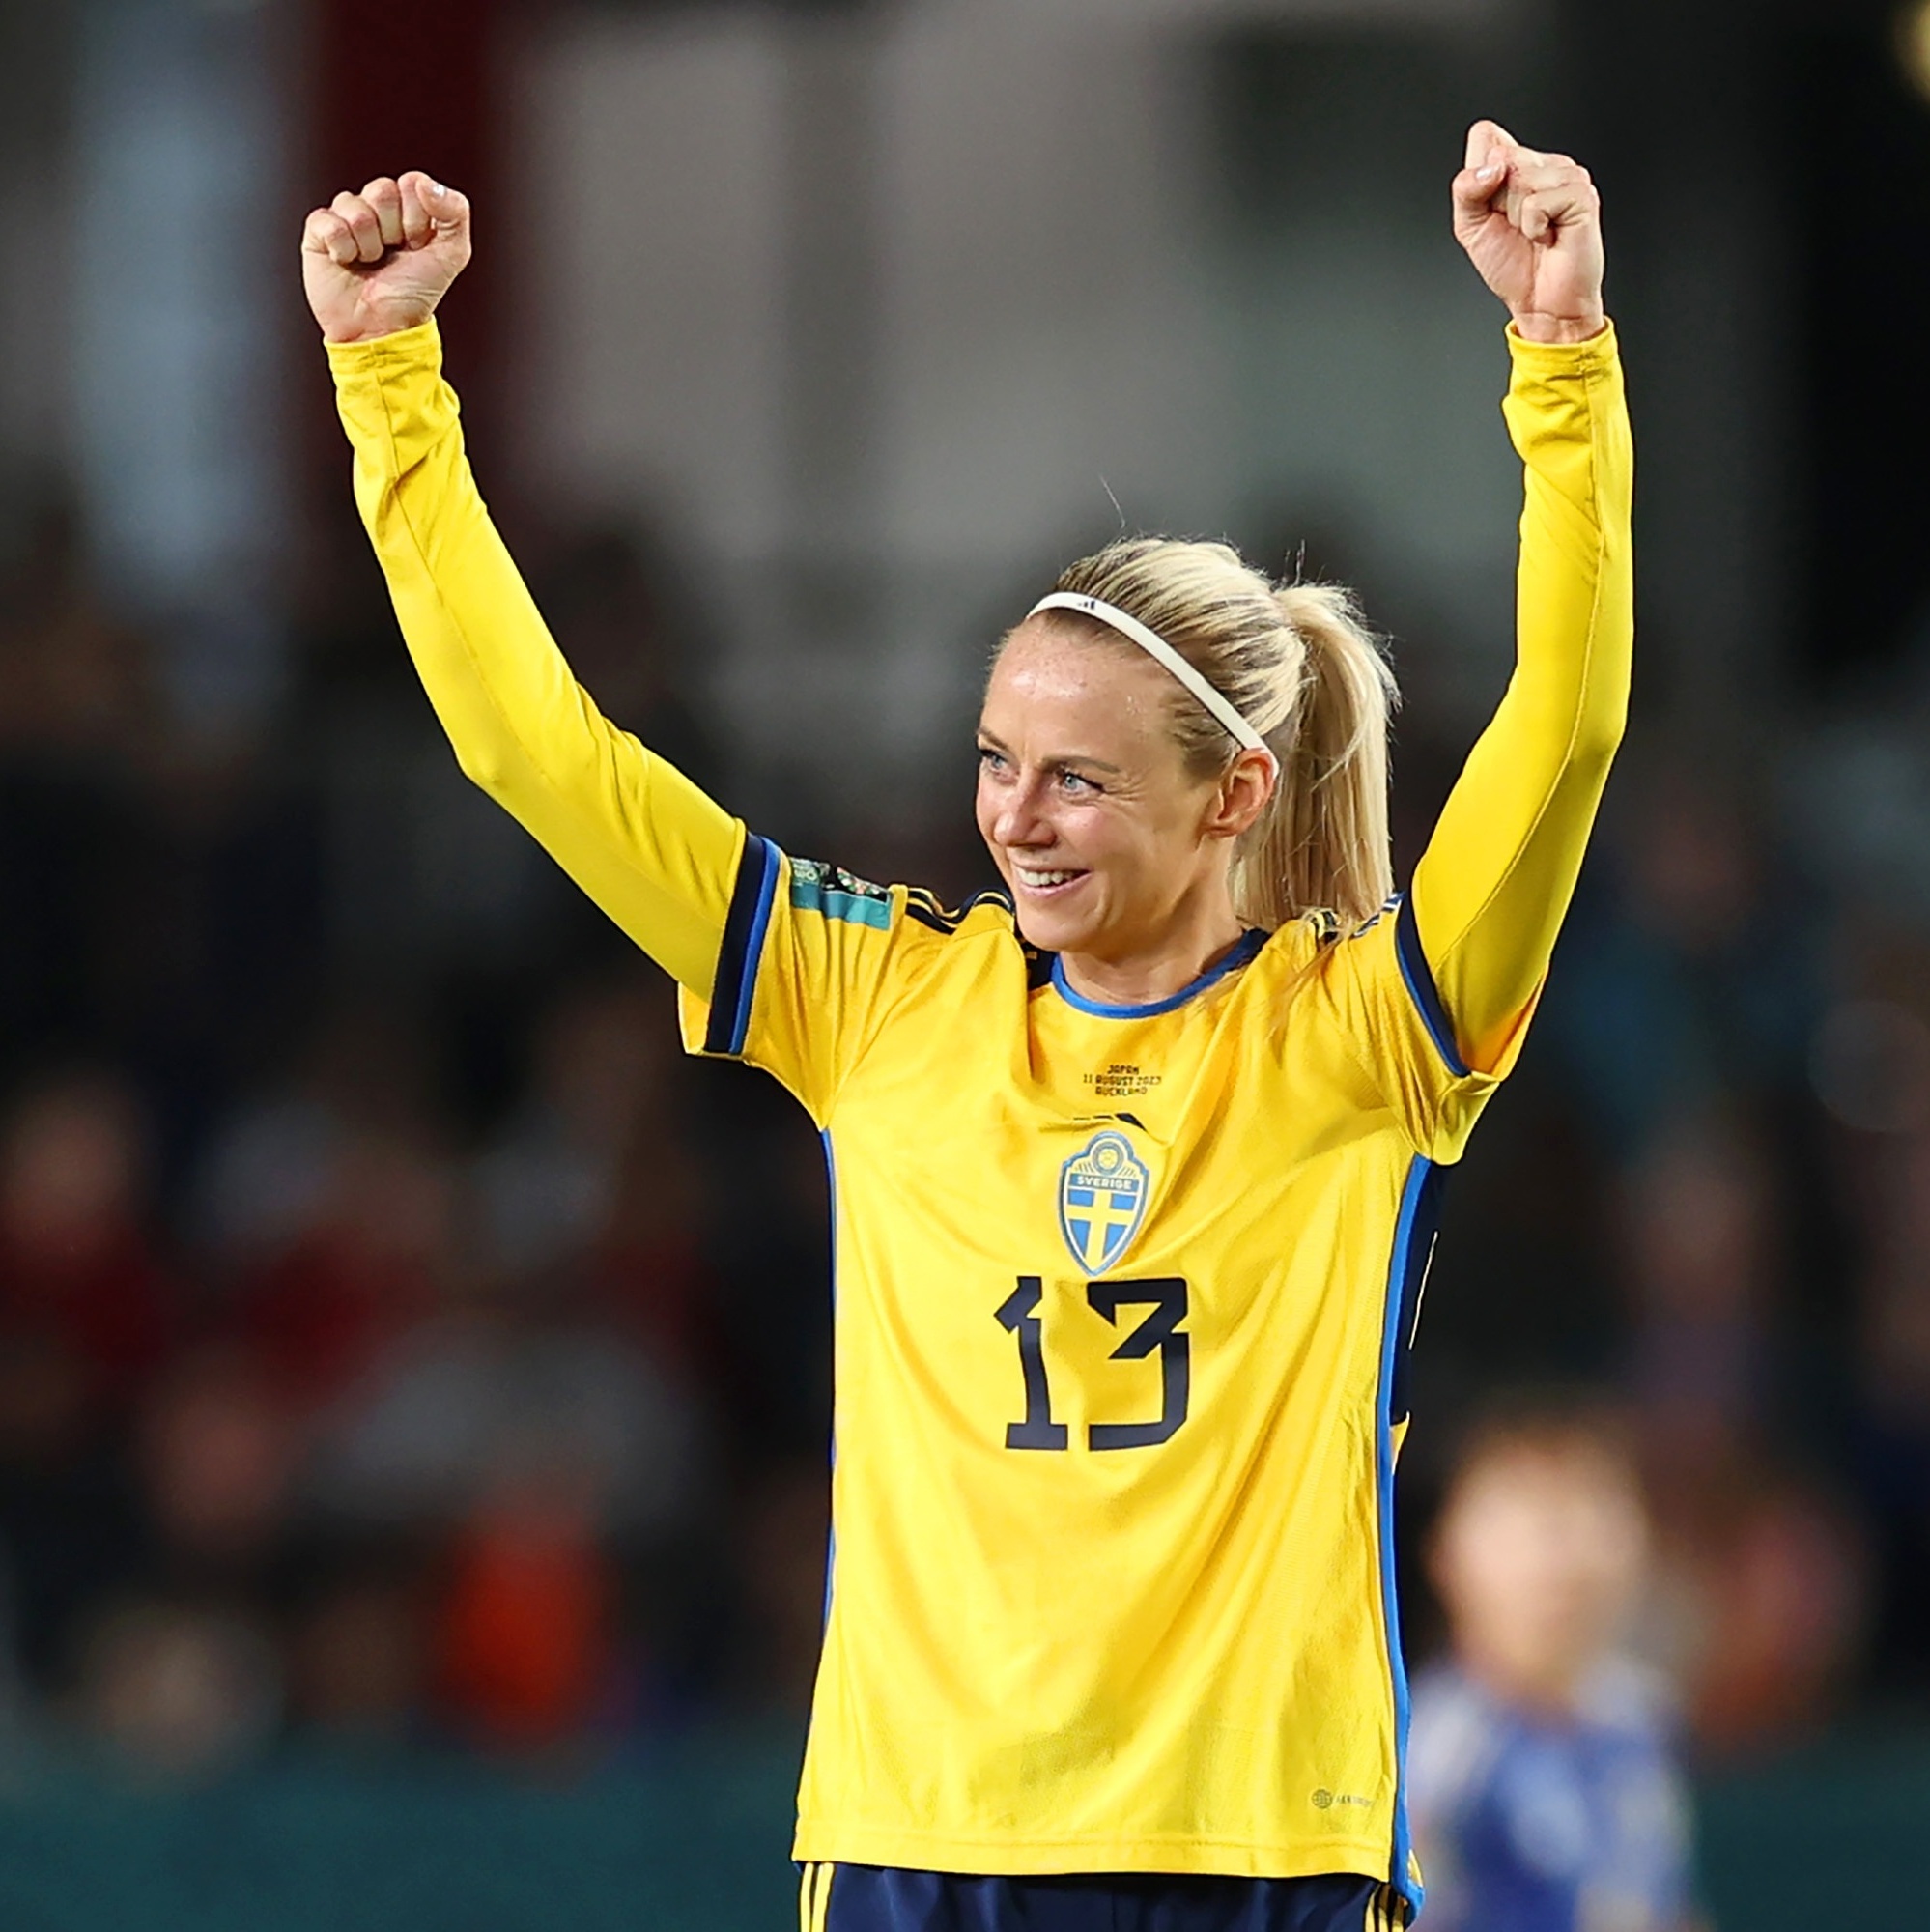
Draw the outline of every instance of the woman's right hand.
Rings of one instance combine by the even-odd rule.
[[[301,253],[305,294],[326,340],[340,343],[363,341],[416,326],[428,319],[471,254],[469,207],[466,197],[417,170],[393,178],[376,178],[357,194],[339,193],[327,208],[312,211],[304,225]]]

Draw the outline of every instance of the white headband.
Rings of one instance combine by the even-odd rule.
[[[1223,694],[1153,630],[1114,606],[1089,595],[1056,590],[1036,603],[1027,617],[1057,608],[1092,616],[1135,642],[1178,679],[1241,745],[1274,755],[1264,740]]]

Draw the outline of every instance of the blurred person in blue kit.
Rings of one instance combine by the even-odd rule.
[[[1650,1527],[1633,1459],[1609,1426],[1581,1409],[1524,1405],[1493,1413],[1470,1434],[1452,1473],[1428,1548],[1429,1572],[1449,1625],[1449,1656],[1416,1679],[1410,1768],[1416,1839],[1427,1864],[1432,1932],[1707,1932],[1691,1902],[1688,1799],[1672,1755],[1666,1689],[1620,1648],[1649,1580]]]

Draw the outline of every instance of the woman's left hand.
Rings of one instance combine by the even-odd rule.
[[[1600,332],[1606,323],[1602,298],[1604,261],[1600,220],[1600,198],[1586,170],[1568,156],[1526,149],[1494,121],[1480,121],[1469,129],[1465,164],[1452,184],[1455,235],[1493,293],[1507,305],[1520,335],[1539,342],[1576,342]]]

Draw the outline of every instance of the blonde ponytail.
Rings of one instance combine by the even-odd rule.
[[[1392,892],[1392,867],[1387,807],[1389,720],[1397,695],[1391,672],[1348,590],[1322,584],[1275,585],[1225,544],[1139,537],[1118,542],[1064,572],[1054,588],[1099,599],[1151,628],[1223,694],[1266,741],[1280,762],[1279,783],[1263,815],[1235,846],[1230,879],[1235,912],[1245,923],[1271,930],[1312,911],[1331,911],[1348,930],[1373,917]],[[1240,750],[1227,730],[1175,681],[1173,732],[1190,770],[1203,777],[1225,772]],[[1112,635],[1093,618],[1056,611],[1045,621],[1086,626],[1095,639]]]
[[[1396,690],[1389,667],[1363,623],[1353,594],[1341,586],[1306,583],[1276,588],[1273,601],[1303,647],[1299,700],[1290,726],[1268,736],[1282,766],[1280,781],[1261,820],[1240,839],[1232,879],[1235,910],[1246,923],[1271,929],[1313,908],[1330,909],[1348,929],[1368,919],[1385,903],[1393,889],[1388,809],[1388,732]]]

